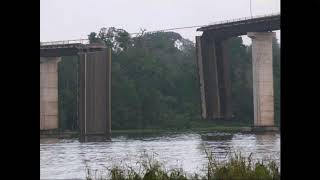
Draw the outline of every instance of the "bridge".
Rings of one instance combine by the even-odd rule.
[[[271,14],[271,15],[251,17],[225,21],[202,27],[196,30],[203,32],[202,36],[196,36],[196,47],[198,71],[201,100],[202,118],[207,119],[229,119],[233,118],[231,104],[231,89],[228,54],[228,39],[235,36],[248,35],[252,40],[253,85],[254,109],[254,126],[265,128],[274,126],[274,109],[272,61],[272,40],[275,35],[274,30],[280,30],[280,14]]]
[[[231,37],[245,35],[249,32],[265,32],[269,31],[280,30],[280,15],[278,12],[277,14],[261,15],[260,16],[248,17],[241,18],[229,20],[217,22],[216,23],[201,27],[196,30],[198,31],[202,31],[205,33],[209,33],[214,36],[222,38],[227,37]]]
[[[203,32],[202,36],[196,36],[196,57],[201,99],[201,114],[203,119],[222,119],[226,120],[232,118],[231,97],[231,89],[228,54],[228,38],[247,34],[252,40],[253,84],[254,108],[254,126],[260,128],[269,128],[274,126],[273,73],[272,75],[272,39],[275,35],[274,30],[280,30],[280,14],[271,14],[273,15],[261,16],[224,21],[198,28],[197,30]],[[104,139],[110,139],[111,133],[111,49],[105,47],[104,43],[89,43],[89,39],[81,39],[79,40],[53,41],[40,43],[40,130],[45,131],[59,128],[58,119],[58,89],[57,84],[58,80],[57,63],[61,60],[61,56],[78,56],[80,61],[79,75],[80,79],[79,111],[80,133],[80,141],[86,141],[100,137]]]
[[[107,140],[111,138],[111,87],[111,50],[105,47],[104,43],[99,42],[93,43],[78,43],[67,41],[63,41],[63,43],[59,42],[51,43],[44,43],[40,45],[40,130],[45,131],[51,130],[59,128],[58,101],[58,64],[61,60],[61,56],[78,56],[80,64],[78,74],[79,72],[79,84],[80,90],[78,99],[79,101],[79,111],[80,141]]]

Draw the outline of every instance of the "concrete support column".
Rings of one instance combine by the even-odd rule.
[[[232,117],[231,102],[231,85],[230,72],[230,68],[228,54],[228,39],[224,39],[217,42],[215,46],[216,46],[217,52],[216,52],[218,76],[219,82],[219,88],[221,116],[224,119],[231,119]]]
[[[196,46],[198,73],[199,80],[202,115],[202,118],[207,119],[215,120],[222,119],[228,119],[232,118],[231,101],[231,85],[229,73],[229,65],[227,47],[228,49],[228,40],[224,39],[214,38],[204,34],[201,37],[197,36],[196,39]]]
[[[198,77],[200,90],[200,94],[201,110],[201,116],[204,120],[205,119],[207,118],[207,114],[205,92],[205,87],[204,74],[204,70],[202,56],[201,38],[201,36],[196,36],[196,58],[198,70]]]
[[[205,118],[213,120],[214,119],[220,119],[221,117],[221,110],[219,85],[218,66],[216,52],[215,40],[210,40],[207,36],[203,35],[202,37],[201,35],[199,47],[201,47],[201,55],[198,55],[198,62],[203,64],[202,65],[203,77],[204,92],[205,104],[206,106],[205,111],[202,112],[206,112]]]
[[[111,48],[106,48],[102,51],[83,53],[79,53],[80,63],[80,67],[79,71],[80,79],[80,91],[79,108],[80,112],[79,116],[80,128],[80,142],[97,141],[103,141],[111,139]]]
[[[48,58],[40,57],[40,130],[48,130],[57,129],[58,127],[58,64],[61,60],[61,58],[59,57],[52,57]]]
[[[274,126],[274,104],[273,81],[272,50],[272,40],[275,35],[275,32],[249,32],[248,35],[252,40],[252,52],[253,74],[253,88],[254,110],[254,127],[261,127]]]

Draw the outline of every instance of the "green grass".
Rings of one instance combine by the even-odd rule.
[[[208,161],[206,168],[206,175],[200,175],[196,173],[191,175],[187,175],[182,168],[166,170],[163,165],[159,161],[155,160],[153,156],[147,156],[147,159],[143,159],[137,163],[141,165],[138,172],[131,167],[123,166],[113,166],[107,170],[107,176],[105,177],[99,176],[101,177],[92,176],[91,170],[87,167],[87,180],[99,179],[100,180],[108,179],[115,180],[186,180],[190,179],[195,180],[240,180],[238,179],[253,180],[259,179],[268,180],[280,180],[280,173],[279,168],[275,162],[271,160],[267,164],[262,161],[253,162],[251,158],[251,154],[248,158],[245,158],[239,154],[235,153],[230,157],[228,161],[224,163],[220,163],[215,160],[211,153],[206,152]]]

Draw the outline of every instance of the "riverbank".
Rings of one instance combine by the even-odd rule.
[[[251,127],[245,126],[246,127],[230,126],[215,126],[213,127],[202,127],[196,128],[182,129],[176,128],[160,129],[162,128],[157,129],[153,128],[145,129],[132,129],[116,130],[112,130],[112,134],[135,134],[142,133],[144,134],[153,133],[198,133],[219,132],[228,132],[232,133],[239,132],[249,132],[251,131]]]
[[[235,153],[230,156],[228,160],[224,162],[218,162],[212,154],[213,153],[206,150],[207,165],[204,170],[205,175],[201,175],[202,173],[200,172],[192,174],[189,174],[182,169],[184,168],[176,168],[166,169],[163,163],[155,159],[153,155],[141,156],[145,157],[136,162],[139,164],[139,171],[136,171],[134,167],[114,165],[107,169],[101,174],[108,174],[104,177],[101,175],[97,177],[97,173],[93,177],[92,169],[86,165],[86,179],[89,180],[97,179],[126,180],[151,180],[155,179],[172,180],[186,180],[190,179],[197,180],[219,180],[242,179],[254,180],[257,179],[265,179],[276,180],[280,179],[280,172],[279,167],[275,161],[273,160],[268,161],[267,163],[262,161],[253,161],[251,155],[247,158],[239,154]]]
[[[145,134],[160,133],[208,133],[215,132],[236,133],[243,133],[264,132],[262,131],[269,132],[279,132],[279,128],[277,127],[258,128],[254,127],[253,126],[252,124],[247,122],[231,121],[225,122],[227,121],[216,121],[214,122],[212,121],[194,120],[189,122],[187,128],[183,125],[175,127],[161,127],[157,128],[151,127],[132,129],[112,129],[112,134],[116,135],[119,134],[137,134],[141,133]]]
[[[242,127],[234,126],[216,126],[214,127],[193,128],[187,129],[138,129],[118,130],[113,130],[112,132],[112,136],[125,135],[137,135],[141,134],[146,135],[151,134],[149,135],[156,134],[170,134],[189,133],[203,134],[210,133],[253,133],[257,134],[262,133],[262,134],[269,133],[280,133],[279,128],[275,127],[259,128],[246,126]]]
[[[124,135],[149,134],[167,134],[188,133],[200,133],[198,134],[207,133],[221,132],[226,133],[257,133],[274,132],[279,133],[279,129],[277,128],[271,128],[268,130],[250,127],[248,126],[215,126],[213,127],[201,127],[185,129],[174,128],[160,129],[162,128],[154,129],[156,128],[138,129],[128,129],[116,130],[112,130],[112,136]],[[79,133],[75,131],[61,131],[55,130],[57,131],[41,131],[40,134],[40,139],[56,138],[61,139],[79,138]]]
[[[77,138],[79,137],[79,133],[77,131],[73,131],[65,130],[66,131],[58,130],[40,130],[40,140],[43,139],[64,139]]]

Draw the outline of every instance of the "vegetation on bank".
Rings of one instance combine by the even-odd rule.
[[[242,123],[231,121],[229,121],[227,125],[224,121],[220,122],[216,122],[206,121],[200,119],[192,121],[189,121],[188,125],[180,126],[174,126],[170,128],[145,128],[137,129],[139,128],[133,129],[112,129],[112,134],[135,134],[142,133],[140,134],[153,133],[176,133],[193,132],[197,133],[216,132],[239,132],[248,131],[249,128],[250,130],[251,125],[247,123]]]
[[[151,159],[149,155],[147,159],[142,159],[141,161],[137,162],[140,166],[139,170],[136,170],[132,167],[115,165],[115,166],[106,169],[106,175],[103,177],[102,175],[98,176],[93,174],[89,167],[87,167],[86,172],[87,172],[86,179],[89,180],[98,179],[105,180],[103,179],[120,180],[186,180],[190,179],[195,180],[233,180],[237,179],[246,180],[254,180],[258,179],[269,180],[280,180],[280,171],[277,163],[273,160],[267,162],[259,161],[253,161],[250,155],[247,159],[239,154],[235,153],[225,162],[219,162],[215,160],[211,153],[207,153],[208,164],[205,168],[205,173],[193,174],[187,174],[182,168],[170,169],[166,169],[163,164],[158,161],[152,157]]]
[[[105,42],[112,50],[112,130],[143,129],[192,129],[196,120],[201,121],[200,94],[196,63],[195,48],[194,42],[183,38],[180,34],[173,32],[142,33],[138,36],[132,37],[124,29],[110,28],[103,28],[97,33],[91,33],[89,37],[92,40],[99,39]],[[234,37],[229,40],[229,45],[230,72],[232,92],[232,107],[235,121],[240,122],[249,126],[253,123],[252,64],[251,59],[251,46],[244,45],[241,37]],[[61,129],[78,130],[77,116],[78,110],[77,102],[78,86],[79,84],[77,75],[79,64],[77,57],[63,57],[59,65],[59,117]],[[280,45],[274,38],[273,49],[275,111],[276,124],[279,124],[280,114]]]
[[[228,126],[214,126],[216,127],[199,128],[181,129],[177,128],[159,129],[137,129],[119,130],[112,130],[112,134],[135,134],[139,133],[143,134],[150,133],[174,133],[193,132],[199,133],[214,132],[236,132],[249,131],[247,130],[251,127]]]

